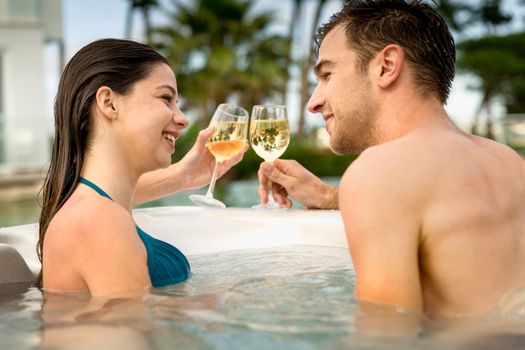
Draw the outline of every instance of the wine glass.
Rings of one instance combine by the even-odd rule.
[[[243,148],[247,138],[247,134],[249,114],[244,108],[231,104],[224,103],[219,105],[214,113],[210,123],[215,127],[215,131],[206,144],[207,149],[214,155],[216,161],[212,177],[206,194],[202,195],[194,194],[189,196],[190,200],[196,204],[205,207],[224,208],[227,206],[222,202],[212,197],[220,164],[224,161],[239,153]]]
[[[255,105],[253,108],[250,121],[250,143],[255,153],[266,161],[271,162],[278,158],[284,153],[290,142],[290,133],[286,106],[280,105]],[[260,204],[252,207],[259,209],[272,209],[283,208],[275,202],[271,193],[271,183],[269,183],[269,202],[265,205]]]

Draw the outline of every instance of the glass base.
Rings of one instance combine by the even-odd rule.
[[[194,203],[199,206],[203,207],[216,208],[226,208],[226,205],[222,202],[212,197],[203,195],[194,194],[189,196],[189,199]]]
[[[281,205],[276,202],[272,201],[273,202],[269,202],[265,205],[262,204],[254,205],[251,207],[252,209],[263,210],[270,210],[283,209],[287,209],[287,207]]]

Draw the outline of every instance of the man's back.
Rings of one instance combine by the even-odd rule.
[[[441,127],[418,130],[397,140],[373,147],[363,153],[342,178],[340,204],[358,279],[356,294],[368,300],[394,304],[415,309],[421,308],[432,314],[451,315],[487,313],[495,307],[503,293],[511,288],[525,284],[525,162],[514,152],[505,146],[482,138],[466,135],[454,129]],[[387,273],[381,273],[384,268],[390,269]]]
[[[420,248],[421,284],[426,308],[431,313],[437,312],[447,314],[488,312],[495,306],[505,291],[525,284],[525,195],[525,162],[514,152],[505,146],[486,139],[449,132],[428,140],[436,151],[432,157],[435,164],[433,178],[428,190],[432,192],[428,209],[423,217],[422,244]]]

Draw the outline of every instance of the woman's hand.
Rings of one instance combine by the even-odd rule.
[[[180,168],[180,174],[183,178],[181,190],[188,190],[200,188],[210,183],[215,164],[215,158],[209,151],[206,146],[206,142],[212,135],[214,131],[214,127],[210,126],[200,131],[194,145],[182,159],[175,164]],[[249,148],[247,141],[240,152],[231,158],[221,163],[218,172],[218,178],[225,174],[229,169],[242,160],[244,154]]]
[[[143,174],[139,179],[133,200],[134,206],[142,203],[163,197],[177,192],[200,188],[210,183],[215,164],[215,158],[206,147],[206,143],[213,133],[215,127],[212,126],[200,131],[194,145],[190,150],[179,162],[172,164],[166,168],[160,169]],[[247,142],[239,153],[221,164],[218,171],[218,178],[225,174],[231,167],[239,162],[248,148]]]

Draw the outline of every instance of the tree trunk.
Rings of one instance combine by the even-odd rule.
[[[489,103],[487,103],[486,109],[487,113],[486,118],[486,129],[485,127],[486,132],[485,136],[490,139],[494,140],[495,138],[493,127],[493,121],[491,104]]]
[[[207,104],[207,101],[202,102],[199,107],[199,111],[198,122],[200,126],[200,130],[208,126],[211,118],[209,115]]]
[[[149,8],[150,7],[146,6],[142,8],[143,21],[144,25],[144,38],[146,42],[146,43],[151,44],[151,25],[149,13]]]
[[[305,109],[308,97],[309,91],[309,86],[310,86],[308,77],[311,67],[315,50],[315,46],[313,42],[313,38],[318,25],[318,24],[322,9],[326,1],[327,0],[319,0],[317,6],[312,24],[312,30],[310,34],[309,40],[310,44],[310,48],[308,56],[302,63],[301,68],[301,87],[300,100],[299,111],[300,111],[298,123],[298,138],[300,139],[305,136]]]
[[[481,135],[479,128],[480,122],[480,116],[484,110],[486,114],[486,122],[485,127],[486,125],[485,135],[482,135],[491,138],[493,138],[492,122],[491,113],[490,103],[492,98],[492,93],[485,91],[481,102],[474,116],[474,119],[471,128],[471,134]]]
[[[132,26],[133,20],[134,6],[134,2],[133,0],[129,0],[129,6],[126,14],[125,23],[125,32],[124,37],[128,39],[131,38]]]
[[[294,41],[294,37],[296,33],[297,19],[300,18],[300,13],[302,12],[302,8],[303,0],[293,0],[292,7],[291,16],[289,26],[289,30],[288,32],[290,45],[289,43],[288,59],[290,63],[290,66],[295,66],[295,61],[293,55]],[[282,95],[282,104],[286,104],[287,99],[288,81],[283,88]]]

